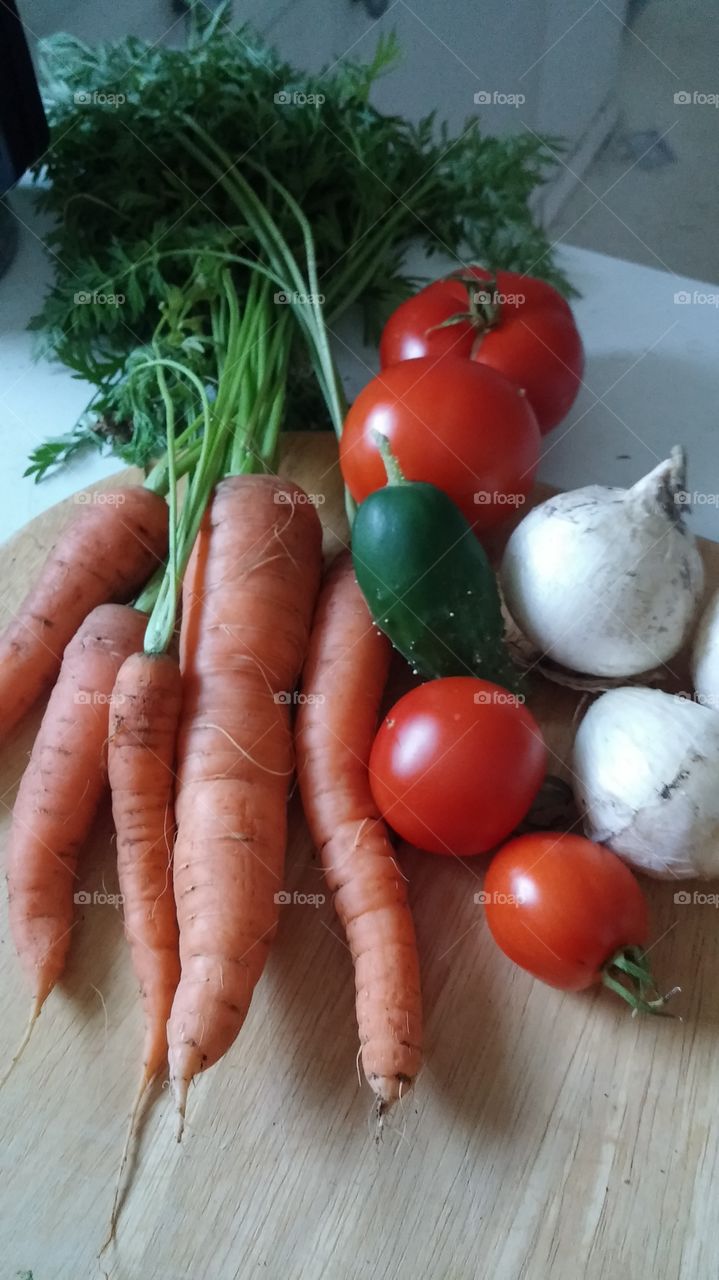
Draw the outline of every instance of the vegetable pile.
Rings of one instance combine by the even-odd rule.
[[[465,134],[451,143],[430,117],[415,128],[370,107],[371,83],[395,58],[393,42],[381,43],[373,63],[305,79],[251,39],[227,44],[220,14],[197,20],[188,50],[149,49],[132,40],[91,50],[63,37],[50,55],[53,146],[42,204],[60,216],[53,235],[58,275],[37,322],[58,357],[95,387],[89,412],[71,435],[40,447],[29,467],[37,479],[91,443],[146,467],[145,482],[85,508],[59,541],[0,645],[0,730],[5,736],[54,684],[16,801],[7,860],[11,932],[32,992],[31,1021],[12,1068],[67,960],[77,858],[109,780],[128,942],[143,1001],[146,1044],[107,1236],[114,1235],[125,1163],[144,1098],[167,1062],[181,1136],[190,1083],[223,1058],[240,1032],[277,927],[286,839],[286,803],[295,765],[303,807],[354,963],[359,1050],[379,1121],[415,1082],[423,1062],[420,960],[396,838],[430,854],[462,858],[491,853],[483,897],[490,934],[510,959],[542,981],[571,992],[602,983],[640,1013],[665,1013],[646,958],[651,929],[643,890],[630,867],[665,878],[718,872],[719,602],[711,600],[696,635],[692,663],[699,703],[653,687],[692,633],[703,587],[702,556],[684,521],[685,459],[680,448],[628,491],[594,486],[552,498],[516,520],[531,491],[543,434],[567,414],[582,379],[583,349],[570,307],[551,284],[522,272],[537,261],[563,286],[526,203],[547,162],[541,142]],[[390,314],[380,342],[382,369],[347,411],[329,343],[332,321],[355,303],[374,326],[409,289],[401,257],[419,226],[426,249],[469,247],[481,259],[413,294]],[[549,755],[531,705],[534,669],[598,693],[577,730],[572,779],[585,830],[538,830]],[[275,474],[282,428],[328,420],[337,432],[352,546],[323,571],[321,522],[307,493]],[[122,105],[83,113],[72,94],[122,86]],[[410,687],[380,720],[394,647]],[[482,539],[515,518],[498,573]],[[89,295],[123,294],[127,308],[72,304],[80,282]],[[323,109],[286,105],[284,88],[301,83]]]

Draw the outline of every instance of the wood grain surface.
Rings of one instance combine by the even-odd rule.
[[[672,884],[647,884],[657,942],[653,957],[660,984],[682,984],[676,1020],[633,1019],[607,992],[563,996],[512,967],[490,940],[478,902],[485,860],[454,860],[405,851],[402,856],[417,922],[426,1012],[426,1065],[415,1090],[391,1118],[381,1146],[374,1143],[370,1090],[358,1082],[351,963],[329,901],[284,906],[277,939],[242,1034],[227,1057],[191,1089],[185,1138],[177,1145],[168,1091],[159,1087],[139,1141],[132,1185],[124,1204],[117,1243],[98,1263],[142,1047],[141,1011],[122,931],[111,826],[105,811],[83,856],[77,888],[90,898],[79,906],[66,979],[48,1000],[24,1059],[0,1095],[0,1275],[7,1280],[29,1273],[37,1280],[240,1280],[469,1280],[490,1275],[500,1280],[713,1280],[719,1274],[716,1217],[719,1180],[719,913],[711,903],[676,904]],[[316,496],[330,552],[346,539],[335,446],[329,437],[297,437],[287,441],[282,469]],[[71,501],[41,515],[2,549],[0,596],[6,610],[17,605],[56,535],[75,509]],[[0,920],[0,1014],[4,1060],[9,1058],[28,1018],[28,998],[8,934],[4,894]],[[532,702],[552,751],[552,771],[565,774],[577,695],[543,684]],[[326,894],[295,796],[292,803],[286,886],[291,893]],[[0,844],[5,848],[10,810],[40,712],[0,748]],[[719,582],[719,545],[705,546],[710,578]]]

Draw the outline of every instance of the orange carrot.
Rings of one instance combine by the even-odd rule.
[[[63,533],[51,551],[38,580],[0,637],[0,737],[6,735],[46,690],[57,676],[65,647],[93,608],[109,600],[127,600],[152,572],[167,550],[167,506],[164,500],[146,488],[134,486],[98,494],[98,501],[87,505]]]
[[[225,1054],[241,1028],[276,929],[286,841],[286,798],[292,767],[292,744],[286,700],[302,665],[321,568],[321,528],[314,509],[298,487],[271,475],[231,477],[219,483],[192,555],[184,581],[181,657],[185,687],[178,748],[177,824],[174,879],[180,935],[181,977],[168,1026],[170,1077],[182,1124],[189,1082]]]
[[[178,932],[172,883],[172,850],[174,839],[174,769],[176,740],[181,702],[181,674],[176,660],[167,654],[133,653],[121,666],[113,690],[109,725],[108,768],[117,841],[119,885],[123,900],[125,931],[143,1002],[145,1027],[142,1076],[130,1114],[127,1135],[118,1171],[108,1233],[102,1252],[114,1237],[119,1211],[122,1180],[143,1097],[167,1060],[167,1022],[180,975]]]
[[[105,785],[110,698],[118,670],[125,659],[141,645],[147,618],[127,606],[106,604],[94,609],[66,648],[56,686],[53,690],[16,798],[9,841],[8,862],[9,916],[11,932],[22,964],[31,979],[34,1001],[31,1025],[63,969],[70,941],[78,852],[89,831]]]
[[[179,979],[178,933],[172,884],[172,849],[174,837],[174,759],[181,700],[181,675],[176,660],[167,654],[133,653],[120,668],[113,691],[109,725],[108,768],[117,841],[119,887],[123,898],[125,927],[135,973],[140,984],[145,1020],[145,1044],[143,1054],[143,1084],[150,1082],[164,1065],[167,1055],[166,1025]]]
[[[339,919],[343,925],[355,967],[356,1009],[364,1073],[376,1096],[378,1118],[412,1085],[421,1065],[422,1017],[419,965],[414,929],[403,877],[396,864],[386,828],[373,801],[369,784],[368,762],[391,656],[389,641],[376,630],[355,579],[350,555],[342,555],[333,563],[321,590],[302,681],[302,694],[295,730],[298,778],[304,810],[312,839],[318,848]]]

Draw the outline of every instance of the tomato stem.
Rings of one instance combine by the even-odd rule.
[[[475,333],[469,358],[474,359],[485,334],[499,324],[501,319],[501,306],[498,300],[498,290],[496,276],[484,279],[463,271],[458,271],[452,276],[467,287],[467,310],[455,313],[443,321],[427,329],[426,334],[462,323],[469,324]]]
[[[676,986],[665,994],[658,994],[646,952],[639,947],[624,947],[614,954],[602,968],[602,983],[626,1001],[631,1006],[633,1015],[638,1013],[672,1017],[665,1007],[669,1000],[682,989]]]

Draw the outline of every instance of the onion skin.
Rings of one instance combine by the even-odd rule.
[[[548,658],[570,670],[588,676],[628,678],[641,675],[674,658],[687,639],[701,598],[704,578],[702,559],[695,540],[682,521],[682,506],[685,501],[683,453],[679,450],[630,490],[593,486],[558,495],[533,509],[515,529],[507,545],[499,574],[508,610],[522,633]]]
[[[573,754],[574,794],[584,821],[585,834],[591,839],[608,846],[634,868],[657,879],[719,878],[719,714],[685,697],[637,686],[609,691],[592,704],[578,729]]]
[[[698,700],[701,704],[719,712],[719,589],[710,599],[701,617],[692,649],[691,662],[691,671],[694,687]]]

